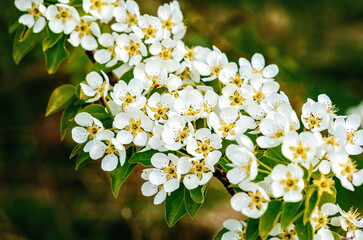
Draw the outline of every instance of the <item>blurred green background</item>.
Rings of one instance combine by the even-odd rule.
[[[194,220],[186,216],[170,230],[165,224],[163,206],[153,206],[151,198],[142,197],[140,191],[142,182],[140,178],[141,168],[137,169],[123,187],[119,199],[114,199],[109,188],[109,178],[100,169],[98,160],[76,172],[74,168],[74,160],[69,160],[68,156],[74,144],[69,138],[61,143],[58,129],[60,114],[44,118],[47,101],[53,89],[64,83],[77,82],[84,77],[91,64],[87,58],[70,58],[55,75],[49,76],[45,70],[41,47],[37,46],[17,67],[12,60],[12,35],[8,34],[8,23],[17,14],[12,0],[0,1],[1,16],[0,59],[0,193],[0,239],[176,239],[210,239],[222,226],[224,219],[241,217],[230,208],[228,194],[218,181],[212,182],[206,202]],[[347,108],[360,102],[363,98],[363,3],[359,0],[328,0],[304,1],[272,0],[268,1],[254,0],[245,1],[183,0],[181,4],[188,30],[185,40],[189,45],[217,46],[228,54],[230,61],[237,61],[240,56],[249,58],[257,51],[266,57],[266,63],[276,63],[281,70],[276,80],[281,84],[281,88],[289,97],[294,108],[299,112],[307,97],[316,99],[319,93],[327,93],[344,114]],[[345,210],[353,205],[363,212],[363,186],[354,193],[339,188],[338,201]],[[157,8],[164,0],[143,0],[139,2],[142,13],[156,14]],[[363,157],[357,156],[358,164],[363,168]]]

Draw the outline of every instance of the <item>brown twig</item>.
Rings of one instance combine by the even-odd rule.
[[[224,170],[217,168],[216,167],[214,174],[213,174],[224,186],[227,190],[230,195],[232,196],[237,193],[236,192],[233,188],[230,187],[231,183],[229,181],[226,176],[226,172]]]

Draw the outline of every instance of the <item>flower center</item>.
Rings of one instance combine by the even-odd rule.
[[[128,93],[126,93],[125,97],[122,99],[123,103],[122,107],[124,108],[128,105],[134,102],[136,97],[134,96],[132,96]]]
[[[295,237],[295,230],[290,230],[290,231],[286,229],[282,231],[285,233],[283,233],[278,235],[279,238],[283,240],[293,240],[295,239],[294,235]]]
[[[172,178],[177,178],[177,170],[176,165],[175,167],[172,161],[170,161],[169,166],[166,168],[162,169],[167,175],[167,180],[170,180]]]
[[[114,154],[118,156],[120,156],[120,153],[119,152],[112,143],[111,141],[106,141],[107,147],[105,153],[108,154]]]
[[[56,17],[56,18],[61,19],[63,24],[65,24],[65,23],[68,18],[72,18],[72,16],[69,12],[70,10],[69,8],[65,9],[64,9],[60,7],[58,7],[58,12],[59,12],[57,16]]]
[[[190,76],[191,72],[189,68],[187,67],[186,67],[183,72],[179,74],[179,77],[183,80],[185,79],[190,80],[191,78]]]
[[[237,73],[236,76],[231,78],[231,83],[235,85],[240,88],[242,86],[243,82],[243,80],[241,78],[239,73]]]
[[[142,53],[139,50],[140,44],[136,44],[130,40],[129,46],[125,47],[125,51],[126,49],[129,53],[129,55],[130,59],[133,55],[140,54]]]
[[[197,174],[198,178],[201,180],[203,175],[201,174],[208,172],[210,172],[210,169],[206,168],[205,167],[205,161],[203,160],[199,162],[194,161],[192,162],[193,166],[191,170],[190,169],[190,173],[194,173]]]
[[[255,96],[254,94],[253,99],[257,101],[258,104],[260,104],[260,103],[265,97],[265,95],[263,93],[261,87],[258,91],[254,91]]]
[[[107,5],[107,3],[100,0],[91,0],[92,5],[90,9],[92,10],[97,9],[97,10],[100,14],[101,12],[102,5],[103,6]]]
[[[213,75],[218,76],[220,72],[222,69],[222,64],[218,64],[220,65],[214,65],[212,69],[212,72],[210,76],[215,76]]]
[[[185,48],[187,52],[186,53],[184,56],[186,58],[191,61],[195,59],[195,54],[193,46],[192,48],[190,48],[186,46]]]
[[[145,33],[145,39],[154,38],[155,38],[155,34],[157,31],[157,29],[155,29],[150,25],[149,24],[148,28],[145,28],[141,30]]]
[[[167,20],[161,20],[163,25],[162,24],[162,28],[166,28],[170,33],[172,27],[175,27],[177,24],[172,21],[170,16]]]
[[[157,105],[157,108],[151,108],[149,109],[153,112],[155,112],[155,117],[154,115],[155,120],[160,120],[158,119],[162,118],[166,120],[167,120],[167,114],[166,116],[167,111],[171,108],[163,108],[159,102]]]
[[[233,129],[235,126],[234,122],[229,123],[228,125],[223,122],[225,121],[221,120],[221,123],[222,127],[218,129],[218,130],[222,132],[222,136],[225,138],[228,134],[232,135],[236,135],[233,130]]]
[[[300,180],[298,179],[292,179],[290,172],[288,172],[287,175],[287,179],[283,180],[281,180],[281,184],[285,185],[285,192],[289,192],[292,189],[296,191],[298,190],[298,186],[297,188],[296,183]]]
[[[273,138],[277,139],[282,137],[286,134],[285,133],[284,129],[277,129],[277,130],[273,136],[270,137]]]
[[[162,51],[163,52],[159,53],[159,56],[163,58],[165,60],[172,59],[173,57],[172,52],[173,48],[170,48],[168,49],[163,46],[162,47]]]
[[[322,122],[322,118],[320,118],[318,114],[316,114],[310,113],[310,116],[306,118],[304,118],[304,121],[308,124],[308,128],[311,129],[315,127],[318,128],[320,128],[320,123]]]
[[[353,159],[349,158],[348,159],[347,163],[343,164],[344,163],[339,163],[339,167],[340,166],[343,168],[341,172],[341,175],[347,175],[350,182],[352,182],[352,178],[354,173],[359,171],[357,169],[356,167],[358,166],[351,160]]]
[[[140,124],[141,126],[141,119],[140,119],[137,121],[136,121],[133,119],[130,120],[130,125],[126,127],[125,126],[125,130],[131,131],[134,138],[135,138],[136,134],[139,132],[143,132],[145,131],[141,128]]]
[[[229,97],[229,99],[232,103],[231,104],[232,106],[241,105],[243,104],[241,103],[247,99],[244,98],[240,95],[239,94],[237,90],[234,93],[234,95]]]
[[[175,140],[177,143],[177,141],[181,141],[184,144],[185,139],[189,136],[189,127],[185,126],[184,129],[178,132],[178,136]]]
[[[331,137],[323,138],[323,139],[325,143],[325,145],[330,145],[334,147],[336,146],[340,146],[339,145],[335,140],[335,136],[329,136]]]
[[[311,219],[318,224],[315,227],[315,231],[316,231],[323,227],[326,228],[328,228],[327,223],[329,222],[328,217],[329,216],[322,215],[320,211],[318,211],[318,217],[316,218]]]
[[[307,157],[306,153],[311,149],[309,147],[305,147],[303,146],[301,141],[299,141],[298,145],[296,147],[294,146],[289,147],[290,150],[294,152],[294,159],[296,159],[300,156],[302,159],[306,159]]]
[[[354,145],[355,131],[348,131],[347,134],[347,142],[353,145]]]
[[[256,193],[250,192],[248,192],[249,197],[251,198],[251,203],[250,201],[249,207],[251,208],[255,206],[258,210],[260,210],[262,209],[262,205],[263,203],[268,202],[264,197],[263,199],[263,195],[262,197],[260,191],[256,191]]]
[[[203,153],[203,156],[206,157],[208,156],[208,153],[214,150],[214,148],[210,146],[210,139],[208,139],[203,142],[201,141],[197,141],[198,147],[196,151],[196,153]]]
[[[90,127],[86,128],[86,129],[89,133],[89,140],[91,140],[95,137],[96,133],[102,128],[98,127],[94,122],[93,125]]]
[[[127,17],[125,23],[128,24],[129,29],[131,27],[133,26],[131,25],[136,25],[138,24],[137,15],[133,15],[129,13],[127,13]]]
[[[80,25],[75,28],[75,31],[79,31],[80,33],[80,38],[81,38],[85,35],[92,35],[92,33],[89,27],[91,23],[92,22],[84,22],[82,19],[79,24]]]
[[[26,11],[30,14],[34,16],[35,21],[40,17],[44,15],[40,12],[38,5],[36,5],[33,1],[32,6],[32,8]]]

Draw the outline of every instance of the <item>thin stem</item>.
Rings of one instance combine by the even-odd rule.
[[[262,160],[257,159],[258,163],[265,168],[271,172],[272,170],[272,169],[261,161]]]
[[[268,174],[268,175],[272,172],[264,170],[260,169],[258,169],[259,172]]]
[[[108,111],[108,112],[112,119],[114,119],[114,117],[112,113],[111,109],[107,101],[103,95],[102,94],[102,99],[104,104]]]
[[[230,187],[231,183],[229,181],[226,176],[226,172],[224,170],[217,168],[216,167],[214,174],[213,172],[214,177],[216,177],[224,186],[227,190],[230,195],[232,196],[237,193],[236,192],[235,189],[234,189]]]
[[[318,163],[313,166],[313,170],[314,169],[318,166],[319,166],[319,164],[323,161],[327,154],[326,152],[323,157],[320,159]]]
[[[189,155],[181,151],[177,150],[176,152],[184,156],[189,156]]]

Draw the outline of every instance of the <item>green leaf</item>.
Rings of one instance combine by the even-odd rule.
[[[120,79],[127,83],[129,83],[132,78],[134,78],[133,69],[130,70],[122,75]]]
[[[61,39],[55,43],[52,47],[48,48],[44,53],[45,58],[46,62],[46,67],[48,71],[49,75],[54,73],[58,70],[60,63],[64,60],[69,56],[69,52],[67,50],[65,46],[65,44],[67,37],[66,35],[62,35]]]
[[[46,117],[65,108],[71,104],[76,98],[75,93],[75,88],[74,86],[69,84],[65,84],[55,89],[51,95],[48,103],[46,113],[45,115]]]
[[[80,110],[82,106],[72,105],[70,105],[63,111],[61,119],[60,126],[61,140],[63,140],[74,124],[74,118],[79,110]]]
[[[254,219],[250,218],[247,223],[246,238],[249,240],[256,240],[258,238],[259,234],[259,219]]]
[[[41,38],[43,36],[42,32],[40,33],[33,33],[32,29],[27,28],[26,26],[21,26],[17,31],[14,38],[13,51],[13,58],[15,63],[18,64],[24,56],[32,50]]]
[[[290,162],[284,157],[283,156],[281,151],[281,147],[277,147],[268,149],[264,152],[264,156],[278,163],[285,163]]]
[[[108,173],[111,179],[111,186],[112,192],[115,198],[117,198],[119,194],[120,189],[122,185],[130,175],[136,166],[136,164],[131,164],[127,161],[126,160],[123,166],[118,165],[118,167],[114,170]]]
[[[63,36],[63,33],[57,34],[53,32],[47,28],[47,37],[43,39],[42,46],[43,52],[54,46]]]
[[[298,215],[299,212],[303,210],[304,209],[301,209],[303,201],[298,202],[294,203],[289,202],[285,202],[283,206],[282,211],[280,223],[281,223],[281,228],[284,229],[290,225],[295,220]]]
[[[282,202],[277,200],[274,200],[270,202],[266,211],[260,218],[259,225],[259,233],[262,240],[266,239],[269,235],[270,231],[272,230],[279,218],[280,213],[281,215]]]
[[[190,190],[190,196],[195,202],[199,203],[203,203],[205,198],[206,194],[209,184],[209,181],[208,183],[202,186],[198,186],[197,188]]]
[[[106,67],[106,64],[101,64],[96,62],[92,67],[90,71],[93,71],[98,72],[102,71],[106,73],[110,72],[116,69],[122,65],[123,63],[124,62],[119,62],[113,66],[111,67]]]
[[[77,144],[73,149],[70,155],[69,159],[70,159],[76,156],[76,155],[80,154],[80,153],[83,149],[86,144],[87,143],[83,143],[81,144]]]
[[[83,147],[80,147],[79,150],[77,150],[79,149],[75,150],[80,152],[77,158],[75,166],[75,170],[78,170],[86,165],[90,162],[92,161],[92,160],[89,155],[90,154],[83,151]]]
[[[295,229],[299,239],[308,240],[313,240],[314,232],[312,225],[311,225],[309,221],[307,224],[303,224],[303,217],[299,218],[295,221]]]
[[[184,196],[185,206],[188,212],[191,216],[193,218],[202,205],[202,203],[195,202],[191,197],[191,194],[189,190],[187,189],[185,189],[184,192]]]
[[[226,157],[221,157],[219,161],[218,162],[222,168],[226,171],[228,171],[232,169],[232,167],[226,165],[231,163],[233,162],[229,161]]]
[[[224,228],[221,230],[220,230],[214,238],[214,240],[221,240],[224,233],[228,232],[228,230]]]
[[[13,34],[21,25],[19,22],[19,17],[24,13],[22,13],[19,11],[18,10],[16,16],[12,17],[12,18],[9,23],[8,32],[9,34]]]
[[[303,218],[303,223],[306,224],[309,220],[312,213],[317,206],[319,202],[320,197],[319,199],[317,188],[316,189],[313,185],[312,187],[308,187],[307,190],[305,202],[305,208]]]
[[[165,203],[165,216],[167,224],[169,227],[173,227],[178,220],[184,216],[187,212],[187,210],[185,206],[184,195],[185,186],[180,186],[177,190],[171,193],[171,195],[166,198]]]
[[[160,151],[152,150],[147,150],[149,151],[141,152],[139,151],[133,154],[129,160],[130,163],[138,164],[137,163],[144,165],[143,166],[149,167],[147,166],[152,166],[151,162],[151,158],[154,154],[159,152]]]
[[[341,240],[341,238],[339,234],[335,232],[330,232],[333,234],[334,240]]]
[[[105,107],[100,104],[92,104],[83,108],[80,112],[85,112],[89,113],[95,118],[99,120],[103,123],[104,127],[107,128],[111,127],[113,121],[109,114],[106,112]]]
[[[323,192],[323,193],[320,198],[320,200],[318,205],[320,208],[323,204],[327,203],[331,203],[335,204],[336,202],[337,191],[335,187],[331,187],[331,192],[332,190],[333,194],[330,194],[326,192]]]

